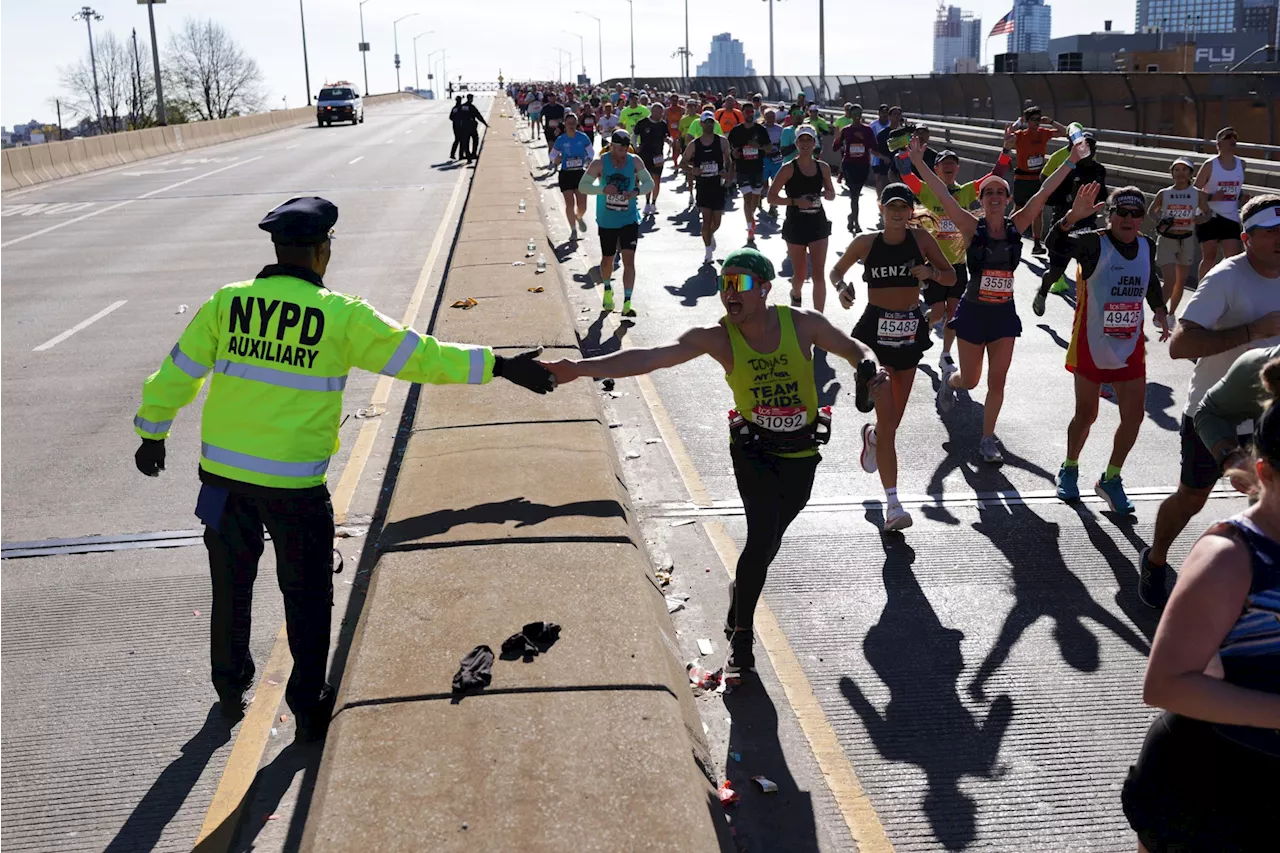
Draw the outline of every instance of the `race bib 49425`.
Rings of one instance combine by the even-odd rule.
[[[1107,302],[1104,307],[1103,320],[1103,334],[1109,337],[1126,339],[1134,337],[1139,329],[1142,317],[1142,302]]]

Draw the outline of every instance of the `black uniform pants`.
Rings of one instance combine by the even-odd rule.
[[[468,147],[466,157],[469,160],[474,160],[478,157],[479,137],[478,126],[473,125],[468,132],[467,143]]]
[[[765,582],[769,566],[778,553],[785,531],[808,502],[820,457],[783,458],[767,454],[746,453],[734,447],[731,452],[737,486],[743,502],[747,529],[747,537],[736,567],[735,578],[730,588],[730,601],[726,621],[726,633],[736,629],[752,631],[755,610]]]
[[[466,137],[465,130],[456,122],[453,126],[453,133],[454,139],[451,148],[450,159],[456,159],[460,156],[466,157]]]
[[[246,690],[253,684],[255,669],[249,649],[253,587],[264,546],[264,527],[270,533],[276,554],[278,581],[284,600],[289,645],[294,664],[286,691],[286,700],[295,715],[304,715],[318,704],[325,689],[333,596],[333,558],[334,522],[332,504],[326,491],[310,490],[303,496],[267,497],[232,492],[228,495],[219,530],[206,526],[204,540],[209,553],[213,598],[211,621],[211,661],[213,685],[220,690]]]

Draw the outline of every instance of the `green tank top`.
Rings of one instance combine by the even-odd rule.
[[[722,321],[730,339],[733,357],[733,369],[725,378],[732,391],[736,409],[747,419],[766,429],[778,432],[788,432],[802,429],[816,421],[819,407],[812,360],[805,357],[797,338],[790,306],[778,305],[776,309],[781,328],[779,346],[773,353],[761,354],[751,348],[735,325]],[[815,449],[777,455],[789,458],[811,456],[819,452]]]

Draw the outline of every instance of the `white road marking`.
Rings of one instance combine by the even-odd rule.
[[[74,218],[4,242],[0,244],[1,249],[51,232],[66,226],[119,208],[132,203],[138,200],[142,200],[227,170],[261,159],[262,155],[241,161],[147,192],[133,199],[128,199],[90,212]]]
[[[353,165],[363,159],[364,159],[364,155],[362,155],[357,157],[350,161],[348,165]]]
[[[67,202],[65,203],[32,203],[7,205],[0,209],[0,217],[20,215],[24,216],[65,214],[82,210],[93,206],[94,202],[83,202],[73,203]]]
[[[156,169],[139,171],[125,172],[121,173],[127,176],[141,176],[157,174],[168,174],[189,171],[195,167],[190,166],[173,169]]]
[[[294,144],[287,146],[285,150],[291,150],[295,148],[300,147],[300,143],[294,143]]]
[[[385,144],[393,144],[394,140],[390,139],[386,140]]]
[[[116,302],[94,315],[33,349],[34,352],[44,351],[49,349],[117,309],[125,304],[128,300],[121,300]]]

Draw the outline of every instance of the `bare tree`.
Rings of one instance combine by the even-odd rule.
[[[96,38],[94,47],[97,64],[98,88],[102,113],[102,132],[113,132],[124,128],[130,92],[133,86],[132,61],[127,48],[111,31],[105,31]],[[74,115],[97,119],[93,73],[90,57],[87,53],[73,65],[60,68],[63,87],[70,93],[65,102]]]
[[[265,100],[261,88],[261,73],[255,61],[247,55],[222,26],[211,20],[199,21],[188,18],[180,30],[170,37],[163,74],[167,95],[183,105],[189,113],[204,119],[215,119],[257,111]]]

